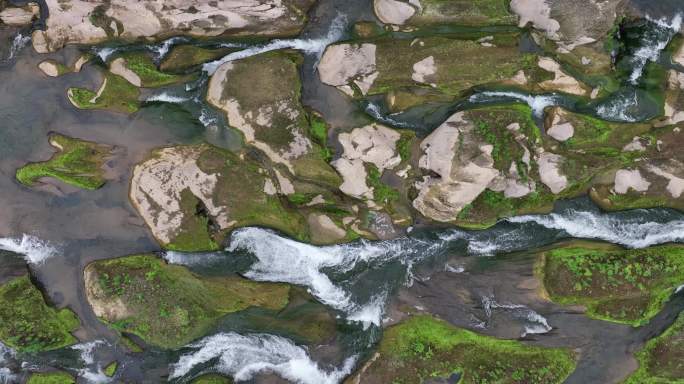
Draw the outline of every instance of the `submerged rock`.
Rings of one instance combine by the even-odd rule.
[[[377,352],[345,383],[389,383],[394,382],[421,383],[428,374],[435,382],[452,382],[475,383],[491,382],[522,383],[540,382],[547,383],[562,383],[575,369],[575,358],[571,352],[560,348],[544,348],[527,345],[517,341],[500,340],[455,327],[442,320],[424,315],[412,317],[385,330]]]
[[[228,0],[219,2],[208,0],[181,1],[177,0],[161,3],[148,0],[143,1],[115,0],[104,2],[94,2],[82,0],[46,0],[49,14],[45,31],[37,30],[33,32],[33,46],[37,52],[43,53],[56,51],[67,44],[97,44],[114,38],[132,41],[141,38],[156,39],[176,35],[204,36],[233,35],[294,35],[303,27],[308,10],[314,2],[313,0]]]

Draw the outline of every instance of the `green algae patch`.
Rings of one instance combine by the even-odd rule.
[[[114,361],[105,367],[103,373],[108,377],[113,377],[115,374],[117,370],[118,366],[118,362]]]
[[[143,53],[128,53],[121,56],[125,61],[125,66],[133,72],[140,78],[142,87],[149,88],[155,88],[174,84],[187,79],[187,77],[172,74],[168,74],[160,71],[150,57]]]
[[[59,349],[78,342],[71,333],[79,327],[79,321],[75,314],[68,309],[57,310],[48,305],[39,289],[31,282],[28,275],[11,280],[0,287],[0,340],[10,347],[23,352],[35,352]]]
[[[562,383],[576,367],[573,355],[568,350],[536,347],[526,345],[518,341],[502,340],[477,334],[473,332],[458,328],[430,316],[416,316],[387,329],[384,333],[375,359],[369,362],[361,373],[361,382],[376,382],[404,384],[425,382],[430,379],[450,378],[454,374],[461,374],[460,383],[468,384],[493,383],[514,383],[539,384]]]
[[[563,304],[585,306],[590,317],[637,326],[645,323],[661,310],[674,291],[684,280],[684,247],[675,245],[656,246],[643,249],[633,249],[627,250],[603,244],[577,246],[570,245],[541,253],[542,263],[537,272],[551,300]]]
[[[217,278],[204,278],[194,274],[184,267],[167,264],[154,255],[137,255],[96,262],[87,266],[84,273],[87,297],[96,315],[119,331],[136,335],[150,344],[164,348],[176,348],[204,335],[225,315],[253,307],[261,307],[273,310],[283,309],[288,304],[289,286],[282,284],[258,283],[237,277]]]
[[[434,24],[454,24],[466,26],[517,25],[517,16],[513,14],[509,11],[509,0],[421,0],[420,4],[422,9],[408,21],[410,25],[419,26]]]
[[[106,158],[111,152],[111,147],[88,141],[72,138],[58,134],[50,134],[49,143],[59,151],[49,160],[44,162],[30,163],[16,170],[16,179],[22,184],[29,186],[35,186],[41,178],[46,177],[54,178],[68,184],[79,188],[91,190],[100,188],[105,182],[104,174],[102,167]]]
[[[68,89],[67,94],[70,101],[76,108],[88,110],[92,109],[105,110],[129,114],[136,112],[139,108],[140,104],[138,100],[139,94],[139,89],[120,76],[107,72],[104,75],[104,80],[100,88],[97,92],[88,89],[72,87]]]
[[[216,374],[208,374],[199,377],[193,380],[191,384],[232,384],[233,380],[230,378]]]
[[[626,380],[624,384],[679,384],[684,383],[684,314],[680,314],[672,326],[659,336],[647,342],[643,349],[639,351],[636,355],[639,365],[639,369]]]
[[[192,45],[181,45],[175,47],[165,56],[160,65],[160,70],[166,72],[181,72],[206,62],[217,59],[232,52],[232,49],[210,49],[199,47]]]
[[[45,373],[33,373],[29,378],[25,384],[75,384],[76,381],[74,377],[68,373],[64,372],[49,372]]]

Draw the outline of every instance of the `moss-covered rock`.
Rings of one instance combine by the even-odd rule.
[[[626,380],[624,384],[675,384],[684,382],[684,334],[684,314],[680,314],[672,326],[661,335],[647,342],[643,349],[638,352],[636,356],[639,362],[639,369]]]
[[[5,344],[19,351],[35,352],[58,349],[78,342],[71,333],[79,327],[79,321],[75,314],[68,309],[56,310],[47,304],[41,292],[30,280],[29,276],[22,276],[14,279],[0,286],[0,340]]]
[[[59,151],[54,154],[50,160],[44,162],[30,163],[18,169],[15,176],[19,182],[28,186],[36,185],[41,178],[47,177],[54,178],[68,184],[79,188],[93,190],[101,187],[106,181],[102,167],[106,159],[112,152],[110,146],[73,138],[54,133],[49,136],[49,143]]]
[[[58,372],[35,373],[31,374],[31,375],[25,384],[75,384],[76,382],[75,378],[71,375],[69,373],[56,371]]]
[[[106,366],[103,371],[106,376],[109,377],[113,377],[116,373],[118,367],[118,363],[119,362],[115,361]]]
[[[69,100],[76,108],[83,109],[93,109],[108,110],[128,114],[136,112],[139,108],[139,89],[120,76],[107,72],[104,75],[104,80],[97,92],[82,88],[68,88],[67,93]]]
[[[147,54],[140,52],[129,52],[116,57],[109,65],[110,72],[121,77],[125,78],[128,82],[137,87],[153,88],[158,87],[165,86],[187,80],[187,77],[161,72],[153,61]]]
[[[684,247],[674,245],[656,246],[644,249],[627,250],[603,244],[577,246],[573,244],[543,252],[540,256],[540,263],[536,269],[537,274],[543,282],[546,292],[553,301],[563,304],[574,304],[586,306],[588,316],[635,325],[641,325],[658,313],[677,287],[684,281]]]
[[[310,120],[300,101],[301,84],[298,67],[301,60],[301,55],[280,51],[266,53],[224,64],[212,76],[207,94],[207,102],[223,110],[227,115],[229,124],[242,132],[246,143],[257,148],[266,154],[272,162],[284,165],[295,175],[308,180],[327,182],[332,185],[339,185],[339,178],[326,161],[325,151],[311,137]]]
[[[358,96],[380,94],[386,94],[388,107],[394,111],[428,101],[455,98],[471,87],[478,85],[508,81],[521,71],[538,71],[536,55],[520,53],[517,44],[518,34],[493,34],[489,39],[480,41],[441,37],[419,37],[415,39],[399,39],[388,36],[351,43],[344,43],[328,46],[318,67],[320,78],[324,83],[338,87],[346,93]],[[411,94],[410,102],[405,99]],[[490,63],[484,67],[483,62]]]
[[[166,55],[160,64],[160,71],[175,73],[184,71],[203,63],[217,59],[233,51],[234,50],[226,48],[212,49],[204,48],[193,45],[180,45],[172,48],[170,52]]]
[[[429,316],[415,316],[387,329],[384,333],[376,355],[367,362],[348,382],[379,383],[421,383],[431,378],[453,380],[455,377],[458,383],[545,383],[562,383],[575,368],[575,361],[571,352],[561,349],[552,349],[528,346],[519,342],[492,338],[454,327],[447,323]]]
[[[87,298],[96,315],[120,331],[135,334],[150,344],[166,348],[176,348],[204,335],[224,315],[256,306],[274,310],[283,309],[288,304],[289,286],[281,284],[259,283],[237,277],[217,278],[202,278],[192,273],[184,267],[169,265],[155,255],[138,255],[91,263],[84,271]]]

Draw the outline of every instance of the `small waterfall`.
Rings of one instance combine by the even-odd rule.
[[[0,249],[24,255],[25,260],[29,263],[35,265],[39,265],[43,263],[48,259],[54,256],[58,253],[58,249],[50,243],[30,235],[25,234],[20,238],[0,238]]]
[[[632,84],[637,84],[642,75],[646,65],[650,62],[655,62],[659,57],[663,49],[665,49],[676,33],[679,32],[682,26],[682,14],[677,14],[669,21],[665,17],[658,19],[654,19],[648,16],[646,18],[653,27],[646,29],[639,39],[640,45],[632,55],[630,59],[633,67],[629,80]]]
[[[283,49],[294,49],[302,51],[308,54],[315,54],[319,59],[327,46],[339,40],[344,36],[347,20],[346,16],[342,15],[338,15],[332,22],[328,33],[325,37],[314,39],[280,39],[274,40],[266,44],[252,47],[229,54],[218,60],[207,63],[203,65],[203,70],[211,75],[224,63],[237,60],[242,59],[271,51]]]
[[[98,348],[108,346],[109,344],[101,340],[97,340],[89,342],[74,345],[70,348],[80,352],[79,360],[83,363],[84,367],[78,370],[78,376],[86,382],[93,384],[103,384],[112,382],[114,380],[105,374],[100,364],[96,361],[95,354]]]
[[[660,222],[648,221],[640,216],[626,217],[571,209],[561,213],[553,213],[546,215],[528,215],[513,217],[506,220],[511,223],[534,223],[546,228],[561,231],[567,237],[590,239],[598,239],[631,248],[643,248],[658,244],[684,241],[684,220],[674,220],[667,222]]]
[[[347,358],[340,369],[325,370],[311,360],[305,349],[296,345],[289,340],[282,337],[266,334],[253,334],[243,335],[232,333],[221,333],[207,337],[187,347],[194,351],[181,356],[177,363],[170,365],[171,379],[179,379],[189,374],[194,368],[213,362],[210,372],[218,371],[223,374],[232,376],[235,381],[244,381],[252,379],[257,373],[274,373],[291,382],[302,384],[337,384],[350,373],[356,361],[356,357]]]
[[[169,103],[180,104],[191,100],[190,98],[181,96],[174,95],[170,93],[165,91],[158,94],[152,95],[145,99],[146,102],[164,102]]]
[[[531,108],[535,117],[539,118],[543,118],[544,114],[544,109],[550,106],[560,105],[561,96],[553,94],[547,95],[529,95],[517,92],[503,91],[484,91],[470,96],[469,101],[475,103],[479,103],[497,101],[498,99],[509,100],[511,99],[525,103]]]
[[[27,34],[21,33],[17,33],[12,41],[9,51],[9,54],[6,60],[9,61],[14,59],[20,51],[28,45],[31,41],[31,36]]]

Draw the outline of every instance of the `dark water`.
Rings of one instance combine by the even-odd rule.
[[[368,355],[381,335],[380,324],[400,321],[405,306],[437,314],[455,324],[499,337],[522,339],[532,344],[575,348],[581,351],[579,366],[567,383],[618,382],[636,367],[632,353],[647,340],[663,331],[684,307],[682,295],[674,296],[663,311],[645,327],[634,328],[589,319],[577,310],[560,307],[540,299],[534,291],[531,267],[535,250],[574,238],[598,239],[633,247],[684,241],[684,215],[670,210],[643,210],[606,214],[598,210],[586,198],[558,204],[553,215],[523,217],[503,222],[486,231],[474,232],[449,229],[420,228],[397,240],[322,248],[293,244],[278,235],[257,228],[233,234],[234,250],[208,255],[165,255],[169,260],[185,264],[200,274],[213,275],[242,274],[254,279],[288,281],[306,287],[338,317],[336,339],[304,349],[314,364],[334,383],[347,358],[355,355],[359,361]],[[8,356],[0,349],[0,366],[12,369],[7,381],[18,381],[26,371],[50,367],[67,369],[80,375],[80,382],[107,382],[99,370],[115,359],[121,365],[116,381],[158,382],[173,374],[174,366],[184,356],[194,356],[200,345],[172,352],[148,349],[142,354],[127,354],[116,344],[117,336],[95,318],[84,297],[81,274],[84,266],[91,261],[135,253],[161,251],[126,198],[131,169],[153,148],[178,143],[192,143],[205,140],[230,149],[241,146],[239,135],[225,127],[223,116],[200,101],[206,89],[206,74],[191,84],[144,92],[143,100],[163,93],[183,99],[173,102],[147,101],[141,111],[129,117],[101,111],[79,111],[72,107],[64,95],[70,86],[97,88],[101,80],[94,62],[79,73],[48,79],[36,69],[39,62],[49,57],[71,64],[82,51],[102,52],[101,47],[71,47],[50,55],[36,55],[30,48],[18,50],[0,65],[0,235],[5,241],[28,234],[38,240],[26,242],[22,252],[39,256],[48,251],[55,255],[30,265],[32,275],[45,287],[50,300],[59,306],[72,308],[82,320],[78,347],[32,356]],[[117,146],[116,155],[106,164],[112,179],[98,191],[79,191],[57,183],[38,189],[28,189],[14,182],[14,171],[28,161],[46,160],[52,152],[47,142],[47,133],[54,132]],[[334,129],[348,129],[376,118],[395,126],[412,128],[425,135],[456,110],[488,102],[501,103],[501,96],[449,105],[426,105],[398,115],[387,116],[380,102],[373,104],[381,113],[368,113],[368,105],[353,103],[334,88],[320,83],[315,68],[317,54],[306,54],[302,71],[302,103],[322,114]],[[374,20],[370,2],[358,0],[323,0],[312,12],[301,39],[316,39],[326,36],[333,21],[343,14],[348,25],[360,20]],[[628,116],[641,120],[652,117],[659,106],[650,104],[646,89],[625,83],[619,92],[596,104],[563,95],[554,100],[570,109],[595,114],[604,102],[635,99],[640,109]],[[217,335],[250,334],[260,330],[250,328],[250,313],[226,318],[216,329]],[[672,15],[683,6],[680,1],[633,1],[640,9],[656,18]],[[26,265],[20,254],[0,253],[0,281],[25,272]],[[173,380],[183,382],[201,373],[219,369],[222,351]],[[0,57],[8,58],[17,34],[29,32],[0,28]],[[256,375],[251,382],[281,382],[276,375]],[[162,46],[131,46],[118,49],[156,50]],[[315,268],[287,269],[302,262]],[[265,248],[254,248],[254,238]],[[202,43],[217,45],[221,40]]]

